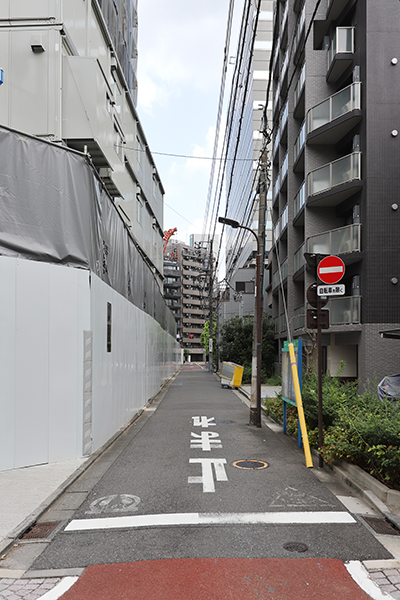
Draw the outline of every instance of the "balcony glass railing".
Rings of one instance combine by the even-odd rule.
[[[303,90],[305,82],[305,63],[304,63],[299,76],[294,92],[294,106],[296,107],[297,104]]]
[[[304,258],[305,248],[306,246],[304,242],[296,252],[295,252],[293,260],[294,262],[294,273],[295,273],[302,267],[306,264],[305,257]]]
[[[288,204],[286,204],[281,216],[281,232],[283,231],[288,224]]]
[[[310,133],[316,129],[332,121],[340,116],[357,109],[361,109],[361,82],[355,82],[329,98],[323,102],[310,109],[307,116],[307,132]]]
[[[276,135],[274,141],[273,152],[274,157],[279,147],[281,136],[280,130],[281,129],[277,130]]]
[[[343,297],[330,299],[327,308],[330,308],[330,325],[351,324],[356,324],[360,323],[360,314],[361,296],[347,296]]]
[[[281,225],[280,219],[279,219],[276,224],[273,231],[273,240],[275,244],[278,240],[280,236],[281,228],[280,229]]]
[[[329,189],[343,183],[361,179],[361,153],[356,152],[337,160],[311,172],[308,175],[308,187],[309,195],[313,195]]]
[[[305,322],[306,310],[304,305],[299,307],[294,310],[293,327],[295,329],[304,328],[305,326]]]
[[[281,273],[282,281],[283,281],[287,278],[288,274],[288,259],[286,259],[281,265],[281,270],[277,269],[273,274],[272,280],[273,288],[274,290],[280,283],[280,271]]]
[[[284,30],[287,22],[289,5],[289,0],[287,0],[286,3],[283,14],[281,24],[281,32]]]
[[[334,59],[337,54],[344,53],[354,53],[354,27],[337,27],[335,34],[331,42],[331,44],[328,50],[328,71]]]
[[[283,183],[288,171],[288,152],[287,152],[283,161],[281,169],[281,182]]]
[[[284,130],[287,124],[288,120],[288,101],[287,101],[284,107],[282,114],[281,122],[281,126],[280,131],[281,129],[281,135]]]
[[[278,174],[277,178],[274,185],[274,199],[276,199],[279,193],[280,187],[280,175]]]
[[[294,216],[296,216],[302,207],[305,203],[306,194],[305,193],[305,180],[300,187],[294,199]]]
[[[278,84],[276,89],[274,99],[273,108],[275,111],[277,107],[279,102],[280,92],[280,84]]]
[[[289,61],[289,48],[286,52],[282,66],[281,73],[281,80],[282,82],[287,73]]]
[[[306,251],[310,253],[334,255],[361,251],[361,224],[353,224],[344,227],[325,232],[316,236],[308,238],[306,243],[307,249]]]
[[[305,142],[305,121],[304,121],[300,129],[294,145],[294,163],[297,160],[304,146]]]
[[[305,3],[301,12],[297,26],[294,42],[294,48],[295,54],[298,50],[298,46],[305,28]]]

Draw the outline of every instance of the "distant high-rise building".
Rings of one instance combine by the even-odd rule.
[[[344,295],[328,296],[329,326],[322,334],[324,369],[334,375],[340,370],[341,376],[365,381],[399,372],[398,342],[381,338],[379,331],[400,328],[399,280],[400,252],[399,220],[400,104],[400,3],[393,0],[287,0],[277,2],[274,21],[274,50],[271,66],[274,80],[273,125],[273,201],[274,244],[269,255],[272,273],[271,306],[280,348],[287,337],[301,338],[310,355],[313,350],[313,330],[307,327],[306,314],[309,308],[307,290],[316,279],[316,267],[311,264],[310,255],[337,255],[345,262]]]
[[[273,33],[273,12],[274,0],[252,0],[245,3],[242,22],[242,27],[236,57],[231,106],[228,113],[227,131],[229,132],[228,158],[226,172],[226,216],[258,232],[258,211],[260,196],[260,182],[269,175],[260,164],[261,153],[266,144],[265,127],[265,115],[271,122],[272,115],[270,104],[267,100],[267,93]],[[245,267],[239,279],[245,277],[248,290],[255,282],[256,246],[254,236],[243,230],[225,227],[226,265],[227,280],[236,287],[236,271]],[[266,187],[266,221],[265,236],[267,253],[272,243],[272,223],[270,218],[272,206],[272,191]],[[226,316],[242,306],[236,302],[229,310]],[[257,25],[253,46],[254,24],[257,17]]]
[[[203,346],[200,339],[205,323],[209,318],[210,295],[209,290],[210,281],[209,260],[209,250],[201,247],[197,248],[172,239],[168,244],[164,257],[164,297],[175,317],[177,323],[179,340],[182,348],[187,349],[191,361],[206,361],[206,350]]]

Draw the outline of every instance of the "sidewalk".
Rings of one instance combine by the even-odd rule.
[[[97,457],[21,469],[0,473],[0,558],[4,555],[8,547],[45,512],[70,484],[94,462]],[[24,578],[24,573],[13,573],[1,567],[0,561],[0,599],[5,598],[12,600],[23,597],[27,600],[54,600],[59,597],[55,591],[62,582],[66,586],[66,574],[56,577],[56,573],[46,578]],[[375,599],[393,597],[400,600],[400,588],[396,587],[400,579],[400,545],[397,537],[388,550],[396,557],[392,560],[365,561],[364,566],[370,574],[371,583],[376,592]],[[263,426],[281,434],[281,428],[263,415]],[[281,389],[278,387],[262,386],[262,397],[275,395]],[[250,386],[243,386],[240,391],[234,391],[246,404],[250,391]],[[381,503],[376,508],[381,513],[390,513],[390,508]],[[152,406],[152,411],[162,398],[161,396]],[[390,592],[392,596],[386,596],[381,592]],[[346,474],[347,481],[351,480],[351,474]],[[373,501],[373,494],[365,497]],[[359,490],[359,485],[354,481],[354,487]],[[320,476],[323,480],[324,474],[321,470]],[[51,587],[54,594],[49,595]],[[160,396],[166,395],[166,389]],[[378,585],[372,584],[372,579]]]

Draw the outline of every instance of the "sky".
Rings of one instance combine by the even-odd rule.
[[[158,155],[160,153],[199,157],[211,157],[213,153],[229,4],[229,0],[138,0],[138,114],[165,190],[164,230],[177,227],[176,239],[188,243],[190,233],[202,233],[211,169],[211,160]],[[238,30],[245,0],[236,0],[233,32],[229,56],[235,56]],[[229,99],[230,82],[234,68],[231,64],[228,68],[225,98]]]

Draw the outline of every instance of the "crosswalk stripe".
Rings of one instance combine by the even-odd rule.
[[[70,532],[107,529],[174,526],[187,525],[185,526],[214,525],[283,524],[343,524],[356,523],[355,519],[348,512],[340,511],[318,511],[314,512],[305,511],[301,512],[273,512],[251,513],[181,513],[159,514],[135,515],[103,518],[81,519],[72,520],[63,531]]]

